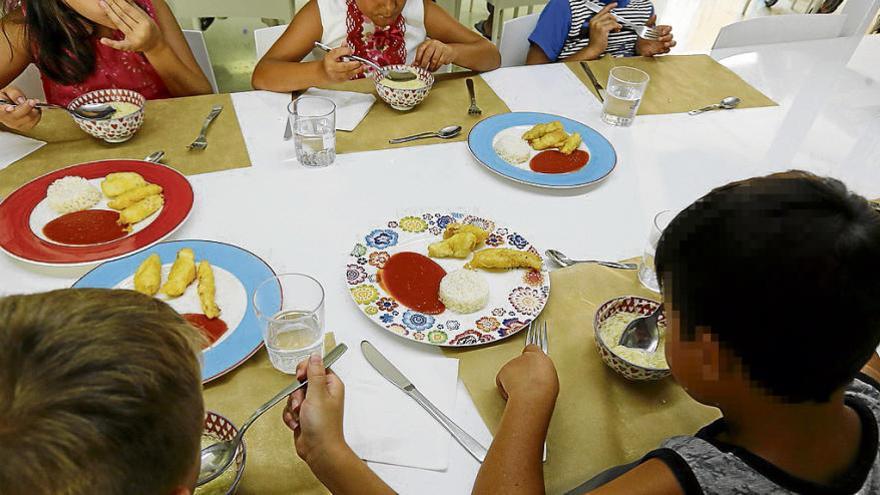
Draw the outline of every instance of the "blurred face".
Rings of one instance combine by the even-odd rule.
[[[718,347],[709,332],[699,332],[694,341],[682,340],[680,314],[670,300],[664,299],[667,326],[665,354],[672,374],[676,380],[688,393],[692,397],[703,404],[715,404],[719,385],[718,354]]]
[[[97,24],[112,29],[116,29],[116,27],[106,14],[104,12],[99,3],[99,0],[63,0],[66,5],[84,17]]]
[[[378,27],[386,28],[400,15],[407,0],[356,0],[357,7]]]

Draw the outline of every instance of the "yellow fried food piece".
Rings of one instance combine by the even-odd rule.
[[[161,194],[163,190],[161,186],[154,184],[149,184],[126,191],[107,203],[109,207],[116,210],[122,210],[150,196],[154,195]]]
[[[467,258],[477,245],[477,236],[470,232],[460,232],[444,240],[433,243],[428,246],[428,253],[430,257],[439,258]]]
[[[536,270],[542,270],[542,259],[535,253],[506,248],[490,248],[475,252],[471,261],[465,265],[465,268],[474,269],[499,269],[530,268]]]
[[[451,223],[446,228],[444,232],[444,239],[448,239],[456,234],[463,232],[473,233],[477,239],[476,247],[477,246],[481,245],[488,239],[489,233],[483,229],[474,225],[470,224],[463,225],[459,223]]]
[[[560,147],[570,136],[562,130],[557,130],[529,142],[533,149],[538,150],[542,150]]]
[[[161,288],[161,292],[166,295],[173,298],[181,296],[189,285],[196,279],[196,268],[194,254],[193,250],[189,248],[183,248],[178,252],[166,282]]]
[[[570,154],[579,147],[582,141],[580,134],[576,132],[570,135],[565,141],[559,150],[562,153],[568,155]]]
[[[134,274],[134,287],[136,291],[149,296],[155,295],[159,290],[161,283],[161,262],[160,257],[156,254],[152,254],[143,261]]]
[[[129,190],[146,185],[147,183],[141,175],[134,172],[115,172],[107,175],[101,184],[102,192],[109,197],[115,197]]]
[[[559,121],[554,121],[543,124],[538,124],[522,135],[522,139],[529,141],[540,138],[545,135],[558,130],[563,130],[563,124]]]
[[[164,197],[160,194],[156,194],[145,198],[134,204],[122,210],[118,222],[121,225],[132,225],[141,221],[148,217],[160,209],[164,203]]]
[[[217,305],[215,299],[215,283],[213,270],[209,262],[205,260],[200,260],[197,271],[198,285],[197,289],[202,310],[206,317],[210,319],[216,318],[220,315],[221,311]]]

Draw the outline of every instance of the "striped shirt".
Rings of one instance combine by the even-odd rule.
[[[587,8],[583,0],[551,0],[542,12],[535,29],[529,39],[531,43],[537,45],[551,61],[558,61],[567,58],[589,45],[589,21],[595,14]],[[638,25],[645,25],[654,11],[651,0],[631,0],[627,2],[619,1],[614,13]],[[637,36],[633,31],[625,28],[618,32],[610,32],[608,38],[608,45],[604,54],[615,56],[635,56]],[[599,0],[599,4],[606,3]]]

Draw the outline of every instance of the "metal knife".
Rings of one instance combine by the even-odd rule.
[[[487,453],[487,449],[457,425],[432,404],[397,368],[368,341],[364,340],[361,343],[361,349],[365,358],[377,372],[413,399],[443,426],[453,437],[460,444],[477,460],[482,463]]]
[[[598,81],[586,61],[581,61],[580,64],[588,77],[591,81],[596,91],[600,101],[604,102],[605,91],[603,87]]]

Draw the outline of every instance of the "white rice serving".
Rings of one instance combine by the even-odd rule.
[[[66,176],[56,180],[47,188],[47,197],[48,205],[55,211],[60,214],[65,214],[88,209],[96,205],[101,200],[102,196],[101,192],[86,179],[78,176]]]
[[[468,314],[478,311],[487,305],[489,298],[489,285],[483,276],[476,271],[460,269],[449,273],[441,280],[439,290],[439,297],[447,308],[461,314]]]
[[[604,320],[600,326],[599,333],[602,339],[611,352],[629,362],[643,367],[657,369],[669,369],[665,356],[665,325],[659,322],[658,326],[660,337],[658,347],[655,352],[651,353],[638,349],[629,348],[618,344],[624,329],[629,322],[644,315],[630,312],[619,312]]]
[[[515,132],[503,132],[498,135],[494,142],[493,147],[498,156],[507,162],[513,165],[517,165],[526,162],[530,159],[532,150],[529,144],[521,138],[521,132],[515,129]]]

